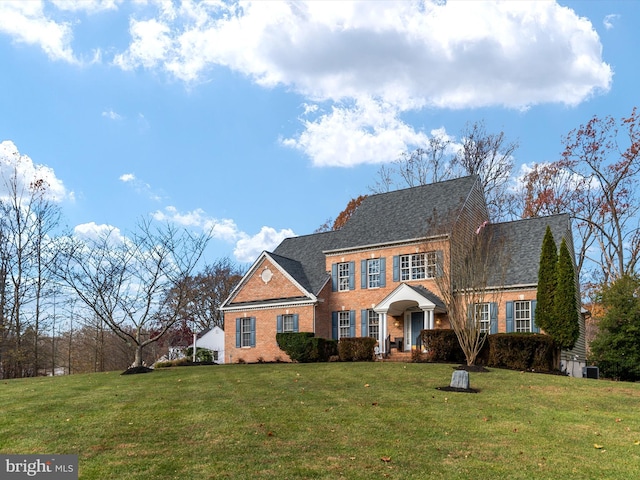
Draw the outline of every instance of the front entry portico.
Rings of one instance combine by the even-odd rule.
[[[446,309],[441,299],[423,286],[414,286],[402,283],[372,310],[380,314],[381,319],[387,320],[381,323],[379,342],[381,346],[381,353],[389,354],[389,345],[392,340],[389,333],[391,326],[387,323],[393,318],[404,318],[403,337],[403,350],[410,351],[420,344],[419,334],[422,329],[434,329],[434,312],[444,313]]]

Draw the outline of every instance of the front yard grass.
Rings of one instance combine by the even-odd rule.
[[[121,376],[116,372],[48,378],[0,381],[0,453],[79,454],[80,479],[319,479],[424,479],[635,479],[640,471],[640,385],[491,369],[490,373],[470,373],[471,387],[481,390],[476,394],[445,392],[435,388],[449,385],[452,365],[379,363],[333,363],[325,364],[266,364],[163,368],[149,374]]]

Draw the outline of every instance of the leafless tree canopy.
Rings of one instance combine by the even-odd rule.
[[[19,174],[18,164],[24,159],[15,158],[13,167],[5,167],[0,173],[0,248],[0,378],[8,378],[37,375],[44,362],[40,351],[42,331],[46,323],[46,304],[51,292],[48,267],[56,254],[52,246],[52,231],[57,228],[60,220],[60,211],[58,206],[49,200],[49,186],[44,180],[37,178],[25,183]]]
[[[193,272],[208,242],[207,235],[195,235],[185,230],[179,230],[171,225],[155,228],[147,221],[141,221],[136,232],[129,237],[121,237],[115,229],[94,239],[80,240],[68,237],[64,246],[59,265],[60,278],[67,284],[91,312],[125,342],[136,346],[134,366],[142,365],[142,348],[157,341],[177,321],[188,302],[188,278]],[[148,336],[151,327],[161,323],[161,328]]]
[[[517,142],[508,141],[503,131],[496,134],[487,132],[484,122],[480,121],[466,125],[460,136],[460,143],[455,143],[450,137],[433,135],[430,139],[428,145],[403,154],[390,165],[384,165],[378,170],[376,181],[369,189],[375,193],[387,192],[395,189],[419,186],[468,175],[479,175],[483,185],[490,217],[495,221],[508,217],[511,213],[509,209],[511,200],[507,194],[507,187],[513,168],[513,156],[518,146]]]
[[[228,258],[222,258],[212,264],[206,265],[201,273],[188,277],[187,282],[188,286],[185,306],[180,316],[189,322],[194,331],[200,331],[216,326],[223,327],[223,316],[219,308],[228,297],[233,289],[242,278],[243,272]],[[170,293],[170,301],[176,305],[179,300],[179,291],[172,289]]]
[[[585,124],[570,132],[564,140],[564,150],[560,160],[546,164],[536,165],[530,173],[525,176],[523,192],[519,195],[524,201],[523,216],[527,217],[564,212],[571,214],[577,234],[578,271],[583,277],[589,277],[596,283],[609,283],[627,274],[633,275],[636,271],[640,255],[640,226],[638,219],[640,204],[637,185],[640,180],[640,120],[635,108],[629,117],[618,120],[611,117],[595,117]],[[584,272],[585,265],[591,265],[589,272]]]
[[[440,275],[436,277],[436,283],[441,297],[447,308],[447,313],[451,327],[455,332],[466,359],[468,365],[474,365],[484,343],[486,336],[482,334],[477,306],[491,301],[500,304],[500,289],[494,288],[503,284],[508,260],[504,249],[499,247],[504,239],[495,238],[491,229],[482,226],[474,233],[462,231],[455,232],[451,235],[450,250],[445,256]]]

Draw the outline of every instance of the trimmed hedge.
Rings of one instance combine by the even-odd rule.
[[[531,333],[503,333],[490,335],[488,339],[490,348],[489,365],[495,367],[548,372],[556,370],[554,358],[557,347],[552,338],[548,335]]]
[[[320,362],[328,362],[330,357],[338,354],[337,341],[317,337],[311,332],[286,332],[286,333],[276,333],[276,340],[279,347],[282,350],[289,356],[292,361],[301,363]]]
[[[451,329],[440,329],[436,330],[422,330],[421,333],[422,346],[428,351],[427,357],[429,361],[436,362],[457,363],[466,361],[465,356],[460,346],[455,332]]]
[[[374,338],[368,337],[356,337],[352,338],[343,338],[338,341],[338,354],[341,361],[374,361],[374,350],[377,342]]]
[[[556,370],[554,359],[557,347],[552,338],[545,334],[522,333],[503,333],[489,335],[476,359],[476,365],[485,365],[493,367],[548,372]],[[453,329],[443,329],[439,330],[421,330],[422,344],[428,352],[427,357],[430,362],[459,363],[464,363],[466,359]]]

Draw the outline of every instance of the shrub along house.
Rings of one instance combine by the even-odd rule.
[[[482,226],[503,240],[492,248],[508,249],[509,261],[499,284],[489,286],[487,302],[477,306],[482,329],[490,333],[507,332],[535,332],[536,285],[542,240],[548,224],[558,242],[564,237],[573,252],[569,216],[561,215],[494,224],[489,223],[481,182],[476,175],[458,179],[368,196],[361,203],[342,229],[285,239],[273,252],[262,252],[222,306],[225,316],[225,361],[229,363],[283,360],[290,360],[276,343],[276,332],[311,332],[320,337],[338,339],[345,337],[368,336],[375,338],[382,355],[394,355],[398,352],[409,352],[420,344],[420,330],[450,328],[446,306],[438,294],[437,278],[447,266],[451,244],[456,235],[471,236]],[[564,368],[579,369],[585,361],[584,328],[581,324],[581,335],[573,351],[563,353]]]

